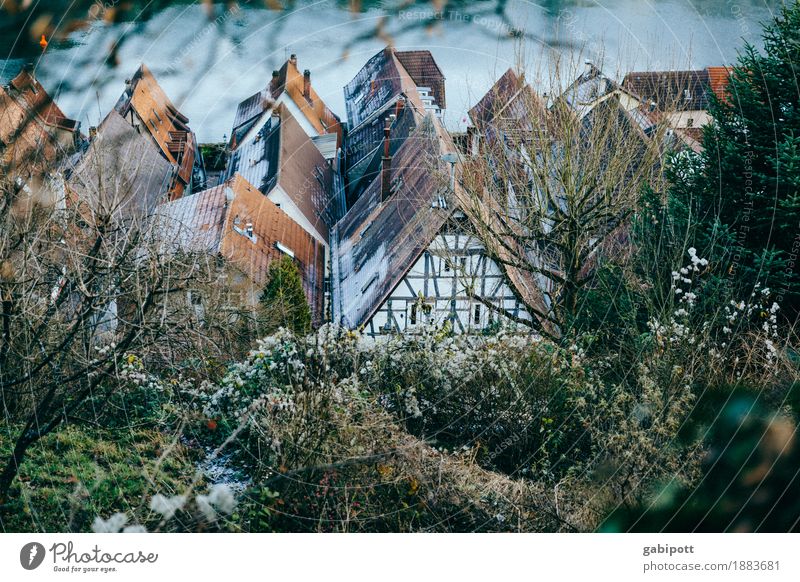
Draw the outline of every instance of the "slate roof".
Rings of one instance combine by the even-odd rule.
[[[354,202],[376,177],[380,170],[384,138],[385,118],[377,115],[372,122],[362,124],[358,130],[348,134],[348,158],[349,162],[347,173],[349,199]],[[396,117],[390,128],[390,155],[394,156],[407,138],[415,129],[424,112],[416,110],[415,106],[409,102],[408,106],[392,109],[395,113]]]
[[[585,114],[596,101],[621,89],[620,84],[603,74],[601,70],[592,64],[587,62],[586,70],[580,74],[577,79],[558,97],[567,103],[572,109],[580,114]]]
[[[244,272],[257,287],[262,287],[266,280],[270,263],[284,255],[277,244],[291,251],[300,271],[303,287],[310,305],[314,324],[319,326],[323,316],[325,247],[240,175],[236,174],[224,183],[196,194],[160,205],[156,210],[157,230],[170,251],[203,252],[223,256]],[[247,235],[247,224],[252,224],[253,237]]]
[[[402,53],[390,47],[386,47],[369,59],[365,65],[344,88],[344,94],[350,128],[355,129],[374,115],[379,114],[401,94],[410,100],[422,110],[424,108],[416,87],[424,84],[417,81],[426,80],[425,86],[431,87],[435,96],[437,90],[444,100],[444,77],[440,73],[434,73],[433,69],[439,70],[428,51],[417,51],[427,56],[417,55],[406,60],[412,63],[419,63],[419,74],[423,75],[423,62],[426,75],[415,80],[399,59]],[[443,104],[436,103],[443,109]]]

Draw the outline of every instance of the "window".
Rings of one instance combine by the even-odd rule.
[[[412,326],[413,325],[417,323],[417,307],[416,302],[411,305],[409,322]]]
[[[689,89],[685,89],[684,92],[684,98],[687,102],[688,101],[691,99],[691,92]]]
[[[446,272],[450,272],[451,270],[451,265],[449,259],[445,259],[442,259],[444,264],[444,271]]]
[[[692,118],[688,118],[687,121],[687,127],[692,128],[694,124],[694,119]]]
[[[473,321],[476,325],[480,323],[481,305],[477,303],[474,307],[474,314]]]

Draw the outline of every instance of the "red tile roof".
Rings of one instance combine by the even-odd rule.
[[[256,287],[263,287],[271,261],[282,256],[287,249],[291,252],[300,271],[305,293],[310,305],[314,322],[318,326],[323,317],[325,247],[309,234],[282,210],[237,173],[233,178],[217,186],[189,196],[163,204],[156,209],[160,232],[165,243],[178,250],[219,254],[229,260],[246,274]],[[248,225],[252,225],[252,236],[247,234]]]

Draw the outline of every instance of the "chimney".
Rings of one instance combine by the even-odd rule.
[[[593,67],[592,61],[589,60],[585,60],[585,70],[584,74],[587,76],[591,74]]]
[[[405,98],[401,95],[396,102],[395,113],[395,115],[398,119],[404,108],[405,104]]]
[[[97,127],[95,126],[90,126],[89,129],[89,140],[93,140],[96,137],[97,133]]]
[[[278,88],[279,80],[279,71],[277,70],[273,70],[272,75],[272,79],[271,79],[269,87],[271,92],[275,92]]]
[[[251,222],[247,222],[249,223],[246,223],[246,233],[248,237],[252,238],[253,236],[253,225]]]
[[[291,54],[289,61],[294,65],[296,66],[297,64],[297,55],[295,54]]]
[[[391,187],[390,183],[391,177],[390,135],[391,129],[391,120],[388,116],[385,121],[384,134],[384,151],[382,159],[381,176],[381,200],[385,201],[391,196]]]
[[[311,75],[310,70],[306,69],[303,74],[304,79],[303,80],[303,94],[307,101],[311,102],[310,92],[311,84],[310,77]]]

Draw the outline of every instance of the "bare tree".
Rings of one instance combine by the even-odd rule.
[[[635,208],[643,185],[658,179],[660,170],[658,124],[652,123],[633,99],[595,69],[579,75],[578,81],[554,100],[539,96],[521,77],[518,86],[508,92],[509,102],[493,102],[485,123],[478,129],[481,145],[465,165],[465,186],[474,215],[483,217],[475,224],[490,256],[501,265],[529,272],[538,280],[544,299],[543,304],[526,306],[535,317],[532,326],[549,335],[561,335],[570,328],[578,312],[580,291],[592,281],[592,269],[601,255],[624,245],[626,220]],[[550,87],[563,87],[558,63],[551,66]]]
[[[0,474],[0,499],[5,499],[30,446],[75,415],[89,402],[100,407],[115,388],[115,378],[125,355],[134,350],[141,354],[163,343],[189,341],[188,322],[180,304],[166,299],[176,292],[185,292],[204,272],[196,258],[160,253],[157,238],[146,215],[119,212],[117,207],[99,208],[71,192],[51,206],[41,205],[15,182],[4,181],[0,203],[0,400],[8,427],[16,427],[13,449]],[[124,192],[132,192],[132,185],[115,176],[114,185],[120,191],[103,198],[125,204]],[[98,178],[98,189],[109,184]]]

